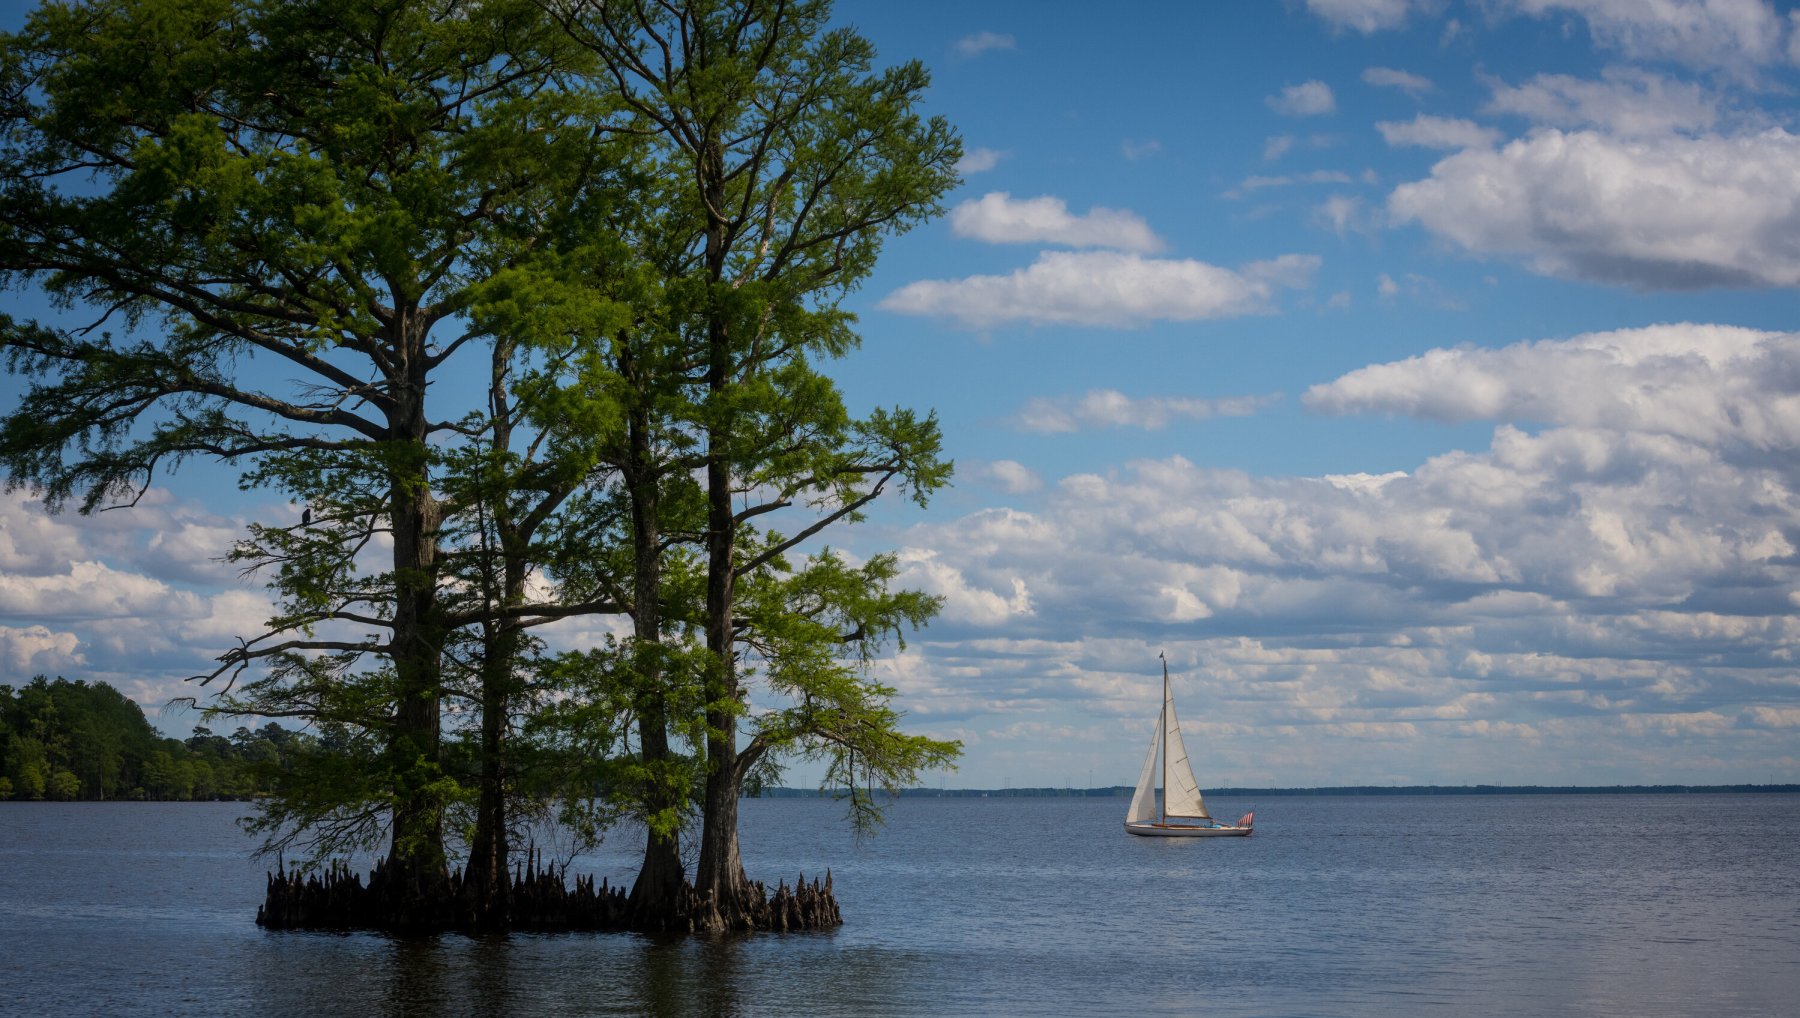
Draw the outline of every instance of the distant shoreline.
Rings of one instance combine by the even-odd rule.
[[[1427,785],[1395,786],[1351,786],[1267,788],[1220,788],[1203,790],[1208,795],[1233,798],[1282,796],[1433,796],[1456,795],[1625,794],[1800,793],[1800,784],[1660,785],[1571,786],[1514,785],[1483,785],[1451,786]],[[1135,790],[1130,786],[1107,786],[1092,788],[1013,788],[991,789],[908,788],[900,790],[899,797],[1009,798],[1049,798],[1072,797],[1129,798]],[[762,789],[761,798],[800,798],[832,795],[831,789],[774,787]]]
[[[1232,787],[1201,790],[1206,795],[1223,798],[1368,796],[1563,795],[1748,794],[1800,794],[1800,784],[1557,786],[1522,785],[1518,786],[1486,785],[1441,786],[1436,785],[1245,788]],[[1002,788],[998,789],[908,788],[897,792],[903,798],[1128,798],[1135,792],[1133,786],[1104,786],[1092,788]],[[831,797],[844,791],[813,788],[768,787],[746,798],[794,799]],[[146,801],[169,802],[254,802],[254,797],[212,797],[179,800],[83,799],[37,801],[130,803]]]

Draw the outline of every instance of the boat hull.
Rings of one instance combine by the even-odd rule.
[[[1128,833],[1139,836],[1154,837],[1219,837],[1246,836],[1252,833],[1252,828],[1227,825],[1213,826],[1200,826],[1176,824],[1138,823],[1127,822],[1124,826]]]

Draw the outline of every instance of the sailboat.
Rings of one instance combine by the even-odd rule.
[[[1163,661],[1164,694],[1161,715],[1139,778],[1125,822],[1125,830],[1132,835],[1164,837],[1200,837],[1245,836],[1251,834],[1254,814],[1248,812],[1234,824],[1226,824],[1212,818],[1207,811],[1186,752],[1172,694],[1165,657]],[[1163,802],[1159,811],[1155,795],[1159,760]]]

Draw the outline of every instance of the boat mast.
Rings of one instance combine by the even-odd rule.
[[[1167,737],[1167,714],[1169,698],[1169,681],[1165,656],[1159,651],[1159,658],[1162,662],[1164,685],[1164,700],[1159,716],[1159,729],[1158,736],[1162,760],[1162,786],[1163,792],[1161,800],[1162,816],[1162,825],[1167,826],[1167,798],[1168,794],[1167,759],[1169,747]]]

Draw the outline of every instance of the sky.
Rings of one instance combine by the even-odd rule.
[[[868,35],[885,61],[924,60],[934,76],[925,107],[961,130],[964,176],[941,217],[889,242],[873,275],[850,297],[864,345],[831,369],[855,409],[900,405],[938,413],[957,479],[923,510],[897,497],[830,543],[854,555],[896,551],[905,583],[944,598],[942,615],[874,665],[912,730],[964,743],[961,767],[925,779],[946,787],[1130,784],[1155,724],[1165,654],[1201,786],[1800,782],[1800,314],[1800,12],[1756,0],[1293,0],[1285,3],[1124,5],[1114,13],[1071,3],[840,3],[836,19]],[[162,705],[194,690],[180,681],[266,617],[267,593],[218,560],[249,521],[298,514],[274,493],[235,493],[216,470],[170,476],[133,510],[48,517],[25,491],[0,497],[0,684],[44,673],[111,681],[175,735],[195,721]],[[606,626],[573,621],[552,631],[560,646],[589,644]]]

